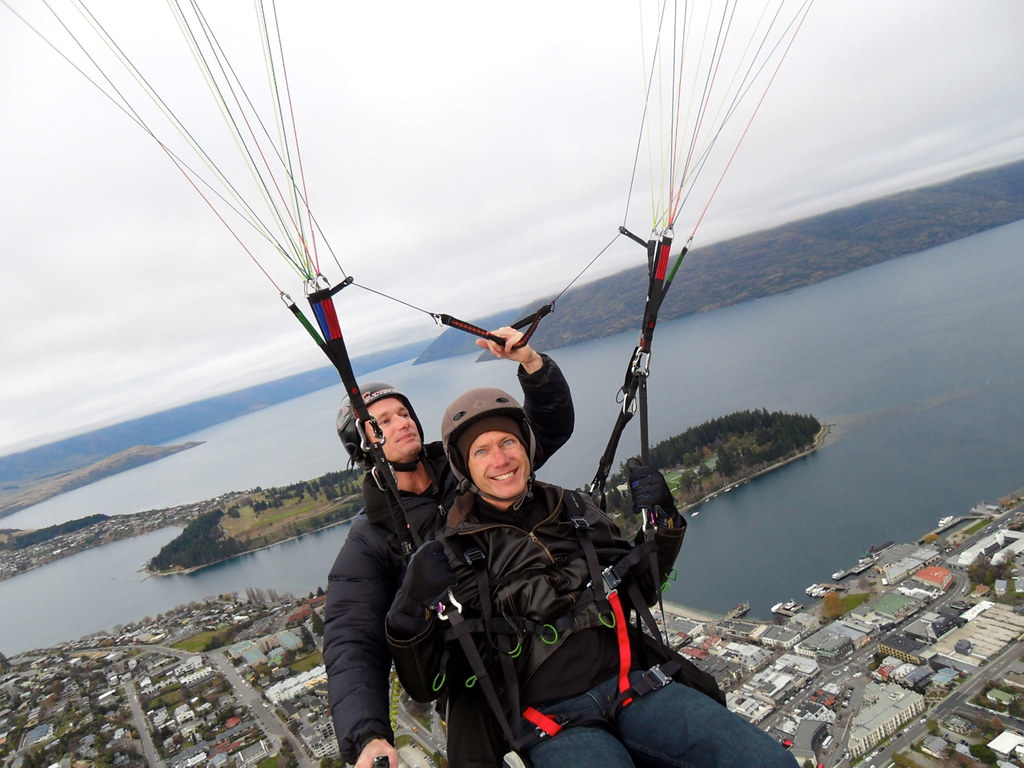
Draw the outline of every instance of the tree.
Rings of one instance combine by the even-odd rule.
[[[718,447],[717,454],[717,463],[716,468],[725,479],[731,476],[736,472],[738,462],[734,452],[728,449],[724,445]]]
[[[996,763],[997,757],[996,753],[989,747],[983,744],[973,744],[968,748],[972,756],[981,761],[993,765]]]

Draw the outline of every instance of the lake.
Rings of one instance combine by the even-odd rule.
[[[654,340],[650,382],[651,439],[656,441],[727,412],[754,407],[808,413],[834,426],[826,446],[816,453],[709,502],[691,519],[670,601],[721,613],[742,601],[750,602],[752,616],[766,618],[774,601],[804,597],[803,588],[851,565],[869,545],[920,538],[943,516],[963,514],[980,501],[992,502],[1024,485],[1024,223],[1017,223],[785,294],[659,325]],[[159,613],[181,603],[251,586],[303,595],[325,584],[327,570],[348,529],[344,525],[186,576],[147,579],[136,569],[177,532],[171,529],[108,545],[1,582],[0,650],[8,655]],[[347,458],[333,429],[342,390],[338,385],[177,439],[203,441],[201,446],[106,479],[5,518],[4,527],[38,527],[99,512],[124,513],[202,500],[228,491],[287,484],[341,468]],[[578,423],[572,440],[540,471],[540,478],[574,487],[591,481],[618,410],[615,398],[637,337],[630,333],[552,352],[572,384]],[[361,378],[390,380],[410,392],[429,439],[437,439],[442,408],[458,393],[475,385],[501,386],[518,393],[513,366],[502,362],[476,364],[470,355],[420,366],[400,364]],[[640,451],[636,418],[623,435],[619,460]]]

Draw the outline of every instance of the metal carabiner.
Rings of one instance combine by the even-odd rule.
[[[449,588],[447,596],[447,603],[456,610],[457,613],[461,615],[463,606],[455,597],[453,591]],[[441,600],[435,607],[438,617],[442,620],[448,621],[450,619],[445,608],[446,604],[445,600]]]

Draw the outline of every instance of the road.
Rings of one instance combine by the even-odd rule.
[[[299,740],[289,731],[263,698],[239,673],[223,651],[217,650],[203,654],[206,659],[215,665],[230,685],[241,703],[248,707],[259,726],[268,737],[269,747],[272,754],[282,742],[287,742],[294,752],[299,768],[317,768],[318,764],[313,762],[308,756]],[[145,733],[150,745],[152,745],[147,724],[132,686],[130,697],[133,715],[141,725],[139,729],[140,735]],[[188,658],[196,654],[167,646],[157,645],[147,645],[142,648],[183,659]],[[157,765],[156,758],[150,759],[147,751],[148,765]]]
[[[154,768],[163,768],[164,762],[160,759],[154,744],[149,728],[148,720],[145,715],[138,697],[134,681],[127,681],[126,686],[126,692],[134,723],[141,742],[147,766]]]
[[[266,733],[271,744],[272,753],[280,743],[287,742],[294,752],[299,768],[316,768],[317,764],[310,759],[299,741],[273,712],[260,693],[251,686],[239,673],[223,651],[215,650],[206,654],[210,661],[214,663],[233,689],[240,702],[248,706],[262,730]]]

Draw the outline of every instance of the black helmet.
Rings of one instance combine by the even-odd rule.
[[[454,475],[468,488],[476,490],[471,480],[465,458],[459,446],[461,437],[470,427],[483,421],[502,418],[511,419],[514,427],[521,437],[526,448],[532,474],[536,449],[536,439],[522,406],[507,392],[494,388],[478,388],[466,392],[449,405],[442,419],[441,432],[445,453]]]
[[[373,460],[369,453],[363,426],[352,406],[351,398],[347,395],[342,401],[338,412],[337,423],[337,432],[351,459],[350,466],[357,465],[368,470],[373,467]],[[423,437],[423,428],[407,396],[400,390],[388,383],[380,382],[373,382],[360,387],[364,404],[368,406],[378,401],[388,398],[396,398],[404,404],[416,426],[422,443]]]

